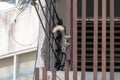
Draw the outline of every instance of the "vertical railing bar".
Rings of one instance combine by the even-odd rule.
[[[70,31],[71,29],[71,0],[67,0],[66,5],[66,29],[67,27],[66,31],[66,35],[71,35]],[[67,58],[65,59],[70,60],[70,47],[68,47],[67,50]]]
[[[82,47],[81,52],[82,56],[82,60],[81,64],[82,62],[81,69],[81,80],[85,80],[85,73],[86,65],[85,67],[86,60],[85,56],[86,58],[86,0],[82,0]]]
[[[98,57],[97,59],[98,55],[98,0],[94,0],[94,57],[93,61],[94,59],[93,64],[93,79],[96,80],[97,80],[97,75],[98,77],[97,73],[98,64],[97,66],[98,62],[97,64],[98,61]]]
[[[56,68],[54,68],[52,74],[52,80],[56,80]]]
[[[67,59],[65,62],[65,80],[69,80],[69,63]]]
[[[66,28],[66,34],[69,35],[70,35],[70,32],[71,28],[70,30],[71,24],[71,20],[70,22],[71,18],[71,0],[66,0],[66,26],[67,30]],[[67,55],[65,63],[65,80],[69,80],[69,68],[70,54],[70,50],[71,46],[67,48],[66,55]]]
[[[74,34],[73,39],[73,80],[77,80],[77,0],[72,0],[73,2],[72,1],[73,5],[73,36]]]
[[[47,80],[47,71],[46,67],[43,67],[42,70],[42,76],[43,80]]]
[[[110,80],[114,80],[114,0],[110,0]]]
[[[106,80],[106,0],[102,0],[102,80]]]
[[[35,68],[35,80],[39,80],[39,68]]]

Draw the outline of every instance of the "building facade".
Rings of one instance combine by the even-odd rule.
[[[33,80],[34,74],[35,63],[37,50],[37,44],[39,44],[39,51],[41,54],[41,49],[44,39],[44,33],[42,29],[40,27],[40,23],[38,19],[38,17],[33,6],[31,5],[29,1],[25,0],[21,1],[22,0],[2,0],[4,1],[0,1],[0,17],[1,15],[0,22],[0,59],[0,80]],[[38,38],[40,38],[40,41],[38,41]],[[44,21],[44,18],[41,19]],[[43,6],[45,6],[44,3]]]

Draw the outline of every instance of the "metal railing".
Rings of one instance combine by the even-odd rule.
[[[73,72],[73,78],[72,80],[77,80],[77,77],[80,76],[76,73],[78,72],[77,69],[78,65],[77,64],[78,60],[77,58],[78,54],[77,49],[78,49],[77,44],[78,44],[77,37],[78,39],[77,31],[78,33],[77,26],[77,0],[66,0],[66,34],[71,35],[71,40],[70,38],[71,46],[68,48],[67,48],[65,64],[64,70],[65,72],[65,80],[70,80],[69,77],[69,73],[71,69]],[[98,80],[98,43],[99,45],[98,40],[99,36],[98,35],[98,26],[99,21],[101,21],[102,25],[101,24],[102,28],[101,33],[102,33],[101,40],[102,38],[101,46],[102,44],[101,51],[101,66],[102,80],[106,80],[106,67],[107,67],[106,63],[107,57],[106,59],[107,54],[106,52],[107,48],[106,47],[107,43],[106,38],[107,40],[107,34],[106,36],[107,30],[106,31],[107,25],[106,24],[107,19],[106,14],[106,1],[108,0],[102,0],[102,18],[100,19],[98,17],[98,0],[94,0],[94,17],[90,21],[92,20],[93,22],[93,76],[93,80]],[[81,80],[86,80],[86,49],[87,51],[86,44],[87,44],[86,41],[87,36],[86,35],[86,26],[87,21],[86,12],[86,0],[82,0],[82,16],[80,20],[81,20]],[[114,21],[118,19],[114,19],[114,0],[110,0],[110,19],[107,21],[110,21],[110,80],[114,80],[114,61],[114,41]],[[47,70],[45,66],[43,69],[43,80],[47,80]],[[56,69],[57,68],[53,69],[52,80],[56,80]],[[37,70],[35,76],[36,74],[36,80],[39,80],[39,76],[38,69],[35,70]],[[50,13],[48,14],[52,15],[51,18],[53,18],[53,17],[52,12],[51,14],[50,9],[48,9]],[[55,25],[56,23],[54,22],[55,20],[53,19],[53,24]],[[48,24],[50,23],[47,20]],[[54,37],[53,39],[55,40]],[[51,44],[50,41],[49,43]],[[57,41],[56,44],[57,46]],[[57,13],[56,11],[55,13]],[[89,19],[88,20],[89,22]],[[51,46],[52,48],[52,45]],[[53,50],[54,52],[54,49]]]

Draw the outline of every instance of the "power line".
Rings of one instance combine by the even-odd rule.
[[[50,44],[49,44],[54,54],[56,59],[58,60],[58,57],[55,51],[54,50],[54,49],[50,41],[49,40],[49,38],[46,30],[43,23],[41,18],[37,9],[36,4],[37,3],[33,2],[33,5],[36,11],[41,24],[46,36],[48,41],[49,41]]]

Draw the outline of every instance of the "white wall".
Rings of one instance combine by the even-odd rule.
[[[16,8],[9,9],[0,11],[0,55],[8,54],[9,53],[22,50],[32,48],[37,46],[38,36],[39,26],[40,28],[40,35],[39,35],[41,40],[40,43],[41,46],[45,36],[43,30],[40,26],[41,26],[37,15],[33,6],[30,6],[28,7],[20,14],[18,14],[22,11]],[[14,19],[16,19],[16,22],[14,22]]]

